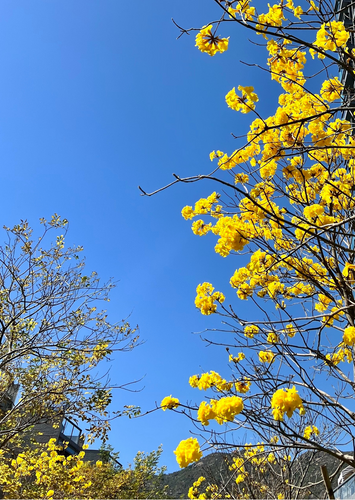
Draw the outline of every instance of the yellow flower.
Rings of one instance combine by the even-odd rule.
[[[250,389],[251,385],[251,381],[248,379],[244,379],[246,380],[235,382],[235,388],[237,392],[243,393],[247,393]]]
[[[228,421],[233,421],[235,416],[241,412],[244,407],[242,398],[235,396],[231,396],[229,397],[224,397],[217,401],[211,400],[213,409],[216,414],[215,420],[221,425]]]
[[[319,431],[317,427],[313,425],[314,426],[307,426],[304,431],[304,437],[307,439],[309,439],[312,434],[319,435]]]
[[[345,47],[347,43],[348,39],[350,35],[346,30],[344,24],[340,21],[332,21],[328,23],[323,23],[317,33],[316,42],[315,40],[314,45],[325,50],[336,51],[338,47]],[[318,57],[324,58],[324,55],[318,53]]]
[[[271,406],[273,415],[275,420],[282,421],[285,413],[287,414],[288,418],[291,418],[294,411],[298,407],[300,414],[304,414],[305,412],[302,401],[296,390],[295,386],[292,387],[294,388],[285,390],[281,389],[277,390],[272,397],[271,402]]]
[[[345,328],[343,336],[343,341],[345,345],[350,346],[354,346],[355,342],[355,327],[350,326],[346,328]]]
[[[253,338],[255,334],[256,334],[260,331],[259,330],[258,326],[254,325],[249,325],[244,328],[244,335],[249,338]]]
[[[274,361],[275,355],[273,352],[269,351],[260,351],[259,354],[259,359],[261,363],[273,363]]]
[[[237,95],[234,88],[229,92],[227,93],[226,98],[227,106],[234,110],[239,111],[245,114],[255,109],[255,103],[259,100],[257,95],[254,91],[254,87],[250,86],[242,87],[244,86],[238,86],[238,90],[242,92],[242,96]]]
[[[235,175],[235,179],[234,180],[235,184],[242,183],[244,184],[245,183],[249,182],[249,177],[248,175],[243,173],[240,173]]]
[[[202,496],[205,494],[199,494],[198,488],[205,479],[203,476],[200,476],[193,484],[189,489],[188,494],[188,498],[191,500],[206,498],[206,496]]]
[[[343,85],[336,76],[335,78],[330,79],[323,82],[322,87],[320,93],[322,98],[328,102],[332,102],[340,98],[342,94],[344,86]]]
[[[198,442],[196,438],[188,438],[188,439],[181,441],[178,446],[174,453],[176,455],[176,459],[181,469],[182,468],[187,467],[190,463],[198,461],[202,457],[202,453]]]
[[[191,387],[196,388],[198,387],[199,377],[196,375],[194,375],[189,378],[189,383]]]
[[[344,269],[342,273],[347,280],[351,284],[355,283],[355,265],[350,263],[346,262]]]
[[[271,332],[268,334],[267,341],[268,343],[272,343],[273,344],[279,342],[279,338],[278,335],[273,332]]]
[[[201,425],[208,426],[209,424],[209,420],[215,419],[216,415],[216,414],[213,408],[203,401],[200,405],[198,410],[197,419],[203,424]]]
[[[102,468],[103,462],[101,460],[97,460],[99,461],[96,461],[96,467],[100,468],[101,466]]]
[[[204,315],[209,315],[216,312],[217,308],[217,304],[214,302],[223,303],[225,299],[224,295],[220,292],[214,292],[214,287],[209,283],[205,282],[205,283],[198,285],[196,290],[197,294],[195,301],[196,307],[200,309],[201,313]]]
[[[229,356],[229,362],[232,362],[237,363],[245,359],[245,354],[241,352],[240,353],[236,357],[231,354]]]
[[[303,9],[299,6],[294,9],[294,16],[298,18],[299,19],[301,19],[301,17],[300,17],[303,13]]]
[[[54,494],[54,490],[49,490],[46,495],[48,497],[52,497]]]
[[[332,299],[327,296],[323,294],[318,294],[318,298],[319,302],[315,304],[315,309],[320,312],[323,312],[327,310]]]
[[[287,336],[291,338],[295,336],[297,332],[297,329],[291,324],[287,324],[286,327],[285,334],[286,332]]]
[[[196,45],[201,52],[207,53],[211,56],[214,56],[218,52],[222,53],[228,49],[229,38],[220,38],[215,36],[212,32],[213,25],[211,24],[207,26],[204,26],[196,36]]]
[[[163,411],[166,411],[168,409],[173,409],[178,407],[179,405],[179,401],[177,398],[173,398],[171,395],[166,397],[161,401],[161,407]]]
[[[185,206],[182,210],[182,216],[183,216],[185,220],[191,219],[193,218],[195,214],[192,207],[190,206]]]
[[[216,151],[212,151],[209,155],[210,160],[212,161],[217,158],[223,157],[224,155],[224,153],[222,151],[218,150]]]

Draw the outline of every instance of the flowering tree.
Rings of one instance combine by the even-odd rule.
[[[130,349],[135,345],[137,338],[128,324],[109,324],[105,310],[97,310],[101,300],[108,300],[108,295],[114,284],[109,283],[101,285],[95,272],[88,275],[84,273],[84,261],[79,258],[81,247],[65,248],[64,234],[67,221],[55,215],[48,221],[42,219],[43,233],[39,239],[31,237],[32,231],[27,222],[22,222],[11,229],[7,227],[7,243],[0,248],[0,451],[14,447],[14,439],[22,438],[25,431],[40,422],[60,423],[64,415],[87,423],[90,435],[105,438],[110,425],[107,408],[111,400],[112,383],[98,371],[98,366],[114,351]],[[57,234],[54,242],[46,245],[46,240],[53,232]],[[19,387],[19,399],[15,401],[12,393],[15,387]]]
[[[210,446],[237,446],[234,441],[238,429],[250,432],[269,455],[270,448],[325,451],[344,463],[355,466],[354,455],[343,451],[355,448],[354,431],[355,259],[354,207],[355,169],[355,140],[353,136],[353,113],[354,107],[352,81],[355,53],[350,44],[353,20],[348,18],[345,6],[339,12],[332,2],[305,0],[300,6],[289,0],[280,2],[257,11],[250,0],[215,0],[221,11],[221,18],[197,31],[196,47],[211,56],[227,51],[229,40],[218,35],[217,30],[231,32],[233,28],[255,33],[266,47],[268,75],[280,85],[278,105],[273,116],[263,117],[258,112],[258,96],[252,86],[238,86],[226,94],[227,107],[253,117],[245,137],[236,138],[237,148],[230,152],[212,151],[209,158],[216,164],[211,173],[182,178],[176,175],[173,183],[206,181],[206,197],[182,209],[185,220],[193,219],[192,228],[195,235],[216,238],[215,251],[223,258],[240,253],[240,267],[231,269],[230,286],[236,291],[236,301],[251,301],[256,308],[252,320],[244,315],[239,304],[226,305],[225,295],[207,282],[197,285],[196,306],[203,315],[219,314],[232,333],[226,346],[233,375],[226,378],[213,371],[191,376],[190,385],[206,392],[206,396],[190,415],[201,427],[201,434]],[[195,437],[181,442],[175,453],[181,467],[201,458],[200,445]],[[179,411],[178,400],[170,397],[163,400],[162,407]],[[306,66],[316,74],[313,78],[304,75]],[[214,422],[211,432],[207,433],[210,422]],[[275,435],[280,440],[271,446]],[[344,78],[338,78],[339,67]]]
[[[165,469],[157,466],[162,449],[146,454],[139,451],[134,460],[134,466],[126,469],[116,468],[109,461],[99,460],[94,463],[85,461],[85,450],[73,456],[65,456],[62,447],[56,444],[55,439],[51,439],[47,444],[34,449],[27,448],[12,459],[0,450],[0,490],[4,498],[45,498],[49,499],[64,498],[167,498],[166,489],[162,484],[162,476]],[[84,450],[88,446],[84,445]]]

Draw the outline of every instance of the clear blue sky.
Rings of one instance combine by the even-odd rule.
[[[138,184],[149,192],[171,181],[173,172],[183,175],[207,173],[211,167],[208,155],[212,149],[221,149],[231,153],[236,146],[230,134],[245,133],[250,119],[227,108],[223,97],[233,86],[254,84],[261,100],[259,110],[265,115],[271,114],[277,102],[277,86],[260,70],[242,65],[240,61],[265,63],[265,50],[247,43],[247,32],[226,25],[221,28],[222,36],[231,36],[230,51],[212,58],[196,49],[193,35],[176,40],[179,33],[170,18],[185,27],[200,27],[220,15],[213,0],[129,2],[122,0],[32,0],[2,1],[0,7],[0,153],[2,180],[1,224],[11,225],[25,218],[35,225],[40,217],[49,217],[54,211],[70,220],[68,242],[84,245],[88,269],[97,271],[104,280],[113,277],[119,281],[109,307],[111,321],[129,317],[132,324],[139,324],[141,337],[146,343],[135,351],[115,357],[111,373],[113,382],[122,383],[145,377],[139,386],[145,389],[135,394],[123,391],[116,392],[112,410],[127,404],[139,404],[145,412],[170,393],[183,401],[201,401],[201,393],[188,387],[188,377],[193,374],[213,369],[228,377],[227,356],[223,348],[206,348],[196,333],[219,325],[219,318],[203,317],[194,307],[195,288],[202,281],[209,281],[227,294],[227,301],[246,309],[247,303],[237,304],[228,280],[240,263],[236,257],[222,258],[214,253],[213,236],[202,238],[193,235],[180,213],[183,206],[211,193],[216,188],[211,184],[177,186],[152,198],[140,197]],[[148,452],[164,444],[163,462],[170,472],[178,469],[173,452],[180,440],[189,437],[190,422],[182,416],[160,410],[137,420],[119,419],[113,425],[110,441],[126,466],[139,450]]]

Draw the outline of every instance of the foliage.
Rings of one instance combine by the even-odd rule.
[[[226,103],[233,110],[254,116],[244,137],[235,137],[237,145],[233,152],[211,151],[210,160],[216,162],[213,173],[182,178],[176,175],[174,183],[192,183],[204,180],[223,189],[224,195],[208,190],[205,197],[181,211],[186,220],[195,219],[191,229],[196,235],[216,238],[215,251],[223,258],[238,253],[239,267],[231,272],[230,284],[238,301],[250,301],[253,305],[253,319],[243,316],[243,307],[226,304],[226,295],[207,282],[198,285],[195,304],[203,315],[219,314],[230,336],[225,344],[219,338],[207,339],[211,344],[225,345],[233,375],[225,378],[214,372],[191,376],[190,385],[206,392],[205,400],[196,407],[190,406],[191,418],[200,425],[200,433],[209,447],[228,448],[237,446],[234,441],[238,428],[254,437],[264,449],[258,453],[265,457],[291,449],[290,457],[303,450],[323,451],[354,467],[354,455],[343,450],[353,446],[354,413],[355,279],[354,198],[355,174],[354,103],[353,97],[355,52],[352,48],[353,20],[346,7],[338,8],[331,2],[306,0],[297,6],[290,0],[256,8],[250,0],[216,0],[222,16],[197,32],[196,43],[198,49],[212,56],[227,49],[228,39],[217,36],[217,30],[231,31],[234,26],[256,35],[267,51],[267,72],[280,88],[275,114],[264,118],[258,110],[259,97],[252,86],[238,86],[226,94]],[[279,495],[295,498],[300,491],[296,484]],[[190,456],[191,463],[199,454],[197,447]],[[339,67],[345,77],[341,82],[337,75]],[[194,31],[182,29],[182,34]],[[312,58],[307,63],[307,51]],[[185,460],[179,464],[185,466],[189,461]],[[215,57],[228,57],[226,53]]]
[[[158,450],[147,454],[138,452],[134,460],[134,466],[127,469],[118,469],[110,462],[99,461],[95,463],[85,462],[85,451],[81,451],[77,456],[65,456],[62,447],[56,445],[55,439],[51,439],[47,445],[33,449],[27,448],[14,459],[8,458],[3,451],[0,455],[0,488],[5,498],[100,498],[166,498],[165,490],[161,482],[165,467],[159,468],[158,463],[162,450],[160,446]]]
[[[111,385],[107,376],[100,375],[99,366],[115,351],[123,351],[133,348],[137,340],[128,323],[112,324],[108,322],[106,311],[97,309],[100,301],[108,301],[109,293],[114,285],[111,281],[101,286],[96,273],[85,274],[83,260],[78,257],[83,247],[65,248],[66,220],[55,215],[48,221],[42,219],[43,233],[38,239],[32,237],[32,230],[25,220],[7,231],[7,242],[0,250],[0,451],[14,446],[14,439],[39,422],[59,423],[64,415],[75,421],[87,422],[90,435],[105,438],[110,425],[107,408],[111,400]],[[20,386],[20,398],[13,406],[9,398],[11,391]],[[46,242],[52,233],[57,234],[54,243]]]

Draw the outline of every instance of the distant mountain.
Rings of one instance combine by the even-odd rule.
[[[225,453],[211,453],[200,460],[199,462],[192,464],[186,468],[179,471],[163,475],[163,481],[164,485],[168,485],[168,493],[169,497],[174,499],[187,498],[188,490],[192,485],[200,476],[204,476],[208,480],[218,485],[222,484],[227,484],[228,480],[232,482],[231,473],[228,465],[231,461],[232,455]],[[322,480],[321,469],[321,465],[326,465],[329,475],[335,471],[339,464],[338,460],[323,452],[319,452],[314,456],[309,452],[304,452],[294,465],[297,470],[306,470],[305,479],[302,486],[306,486],[300,498],[318,499],[327,498],[326,491]],[[333,481],[333,488],[337,488],[337,482],[339,472]],[[315,486],[314,483],[320,483]]]

